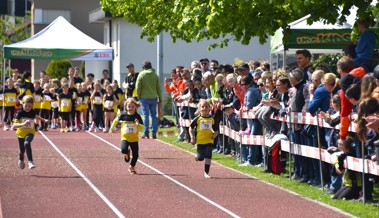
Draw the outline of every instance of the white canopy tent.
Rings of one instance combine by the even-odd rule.
[[[113,48],[98,42],[85,34],[72,25],[66,20],[60,16],[42,30],[28,39],[12,44],[3,46],[3,76],[2,80],[4,85],[5,81],[6,68],[5,67],[6,59],[8,59],[8,64],[10,67],[10,59],[58,59],[81,60],[96,60],[109,61],[113,60]]]
[[[17,59],[59,59],[82,60],[113,60],[113,48],[104,45],[91,38],[73,26],[66,20],[60,16],[45,28],[36,34],[29,38],[20,42],[4,46],[4,58]]]

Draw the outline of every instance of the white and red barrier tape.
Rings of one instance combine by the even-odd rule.
[[[225,135],[242,144],[250,145],[271,146],[273,143],[273,141],[264,137],[263,135],[242,135],[226,126],[220,125],[220,133]],[[291,153],[298,155],[315,159],[319,159],[319,148],[298,144],[292,143],[291,149]],[[359,172],[363,172],[363,166],[362,159],[352,157],[348,156],[345,162],[345,166],[349,169]],[[379,175],[379,167],[374,161],[365,159],[365,164],[364,162],[365,169],[365,173],[373,174],[374,175]],[[321,149],[321,160],[330,164],[334,164],[332,155],[328,153],[326,149]],[[290,142],[287,140],[281,140],[281,150],[288,152],[290,151]]]

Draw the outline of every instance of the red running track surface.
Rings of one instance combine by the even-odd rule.
[[[192,217],[196,216],[207,217],[348,217],[349,215],[338,210],[306,199],[240,173],[213,163],[210,170],[211,179],[205,179],[203,175],[204,162],[196,162],[193,155],[158,140],[150,139],[141,139],[139,143],[140,147],[140,160],[137,164],[138,175],[130,175],[127,170],[129,166],[123,160],[123,156],[119,150],[120,140],[119,133],[115,133],[112,138],[108,134],[83,132],[61,133],[57,130],[51,130],[41,133],[36,133],[32,146],[34,160],[37,167],[31,170],[26,168],[22,170],[18,168],[18,148],[17,139],[14,131],[0,131],[0,217],[163,217]]]

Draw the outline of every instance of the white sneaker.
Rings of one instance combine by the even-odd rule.
[[[33,161],[29,161],[28,163],[29,169],[32,169],[36,167]]]
[[[248,162],[246,162],[244,163],[237,166],[254,166]]]
[[[20,169],[24,169],[25,168],[25,164],[24,161],[19,160],[18,163],[18,165]]]
[[[9,129],[5,124],[3,128],[4,131],[8,131]]]

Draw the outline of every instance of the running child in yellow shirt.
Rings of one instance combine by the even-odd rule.
[[[126,155],[124,158],[125,162],[129,162],[130,158],[130,148],[132,152],[132,159],[130,164],[129,171],[132,174],[137,174],[135,166],[137,162],[139,155],[139,149],[138,140],[139,140],[138,136],[139,130],[143,129],[143,122],[141,116],[137,113],[137,109],[140,107],[140,103],[133,98],[128,98],[125,103],[123,107],[127,110],[119,116],[115,118],[113,122],[109,131],[109,135],[111,136],[115,128],[120,121],[121,123],[121,153]]]
[[[33,107],[34,100],[32,96],[27,95],[22,98],[22,108],[17,113],[13,121],[13,128],[17,128],[16,135],[18,137],[19,149],[19,158],[18,165],[21,170],[25,168],[24,158],[25,150],[27,155],[29,169],[35,168],[35,163],[34,165],[32,154],[31,143],[34,137],[35,131],[35,124],[34,120],[42,121],[46,122],[50,121],[48,119],[44,119],[37,115]]]
[[[195,159],[197,161],[205,161],[204,174],[205,178],[210,178],[209,174],[212,156],[212,152],[214,140],[218,134],[218,127],[215,123],[214,119],[210,114],[211,108],[211,104],[207,100],[201,99],[198,104],[198,108],[194,115],[198,115],[191,122],[189,130],[191,139],[191,144],[197,145],[197,155]]]

